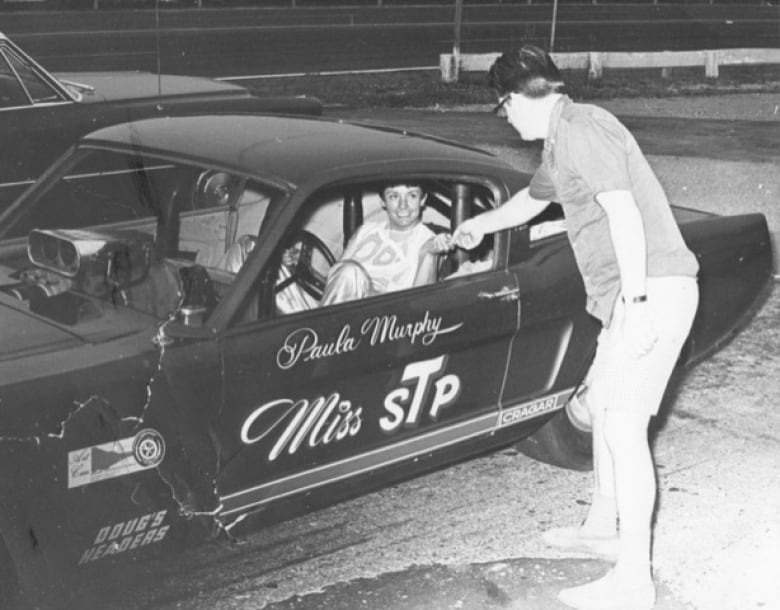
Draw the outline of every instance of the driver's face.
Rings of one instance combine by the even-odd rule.
[[[385,189],[382,196],[388,216],[390,227],[395,230],[409,230],[418,224],[425,198],[421,187],[412,185],[395,185]]]

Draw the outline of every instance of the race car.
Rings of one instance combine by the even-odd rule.
[[[41,607],[78,607],[80,587],[113,570],[143,573],[147,562],[213,538],[234,539],[255,528],[491,450],[514,444],[539,459],[570,469],[590,466],[589,426],[568,406],[579,391],[594,353],[599,324],[585,312],[585,293],[567,237],[561,207],[554,203],[530,224],[490,235],[478,249],[440,255],[435,282],[329,305],[319,304],[329,270],[359,226],[383,212],[380,194],[387,183],[420,184],[426,194],[423,223],[449,233],[463,220],[500,205],[531,179],[486,151],[404,131],[303,117],[207,115],[150,119],[106,127],[85,136],[0,217],[0,590],[4,604],[20,599]],[[674,208],[683,236],[700,261],[700,307],[679,364],[687,367],[728,340],[759,305],[773,274],[766,219],[759,213],[727,217]],[[308,294],[315,306],[290,307],[284,293],[293,286]],[[224,263],[238,245],[249,245],[239,266]],[[300,254],[292,269],[283,274],[285,253],[293,246]]]
[[[322,102],[310,96],[257,96],[237,84],[205,78],[134,71],[118,71],[51,73],[0,31],[0,181],[0,212],[6,207],[54,161],[82,136],[101,127],[144,118],[221,112],[232,113],[280,113],[318,115],[322,113]]]

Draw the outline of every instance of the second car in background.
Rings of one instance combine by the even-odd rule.
[[[257,97],[241,86],[204,78],[137,72],[94,72],[59,74],[51,74],[0,31],[0,170],[0,212],[61,154],[81,136],[97,128],[131,120],[155,117],[204,113],[275,113],[321,115],[322,106],[318,99],[304,96]]]

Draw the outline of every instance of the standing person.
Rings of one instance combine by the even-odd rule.
[[[530,184],[502,206],[464,222],[453,233],[452,244],[473,249],[485,234],[528,222],[554,200],[562,204],[569,238],[587,293],[587,310],[603,324],[589,378],[587,405],[592,422],[594,473],[592,501],[582,525],[551,530],[543,535],[549,545],[616,558],[616,564],[602,579],[561,591],[558,598],[572,608],[602,610],[624,608],[634,610],[653,608],[656,596],[651,571],[651,523],[656,494],[655,472],[648,441],[649,418],[656,414],[676,360],[688,334],[698,304],[697,261],[683,241],[662,188],[631,134],[612,114],[595,106],[575,103],[560,91],[564,83],[551,57],[540,48],[528,45],[500,56],[489,70],[489,82],[499,95],[499,109],[524,140],[544,139],[543,159]]]

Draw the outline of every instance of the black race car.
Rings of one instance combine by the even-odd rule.
[[[86,136],[0,217],[0,571],[4,602],[20,595],[41,607],[78,607],[78,586],[111,569],[142,573],[150,559],[207,539],[240,537],[247,530],[498,447],[515,444],[536,457],[568,468],[588,468],[590,454],[587,422],[573,420],[567,405],[579,388],[593,354],[599,326],[585,311],[585,297],[558,205],[553,204],[531,224],[493,235],[475,252],[455,251],[441,259],[435,283],[329,306],[294,308],[281,297],[293,283],[316,301],[322,293],[325,275],[358,225],[382,212],[378,192],[389,180],[423,184],[428,196],[423,221],[444,231],[503,202],[530,179],[484,151],[409,133],[309,118],[240,115],[159,118],[108,127]],[[724,217],[675,208],[684,237],[701,262],[699,312],[679,365],[687,365],[718,347],[744,323],[770,281],[772,260],[766,222],[761,214]],[[251,253],[239,268],[225,265],[225,255],[249,242]],[[302,252],[290,274],[281,274],[284,252],[293,244]]]
[[[50,74],[0,31],[0,179],[0,212],[69,147],[85,134],[101,127],[127,121],[160,116],[221,112],[236,113],[283,113],[317,115],[322,114],[322,104],[314,97],[257,97],[241,86],[211,79],[139,72],[97,72]]]

